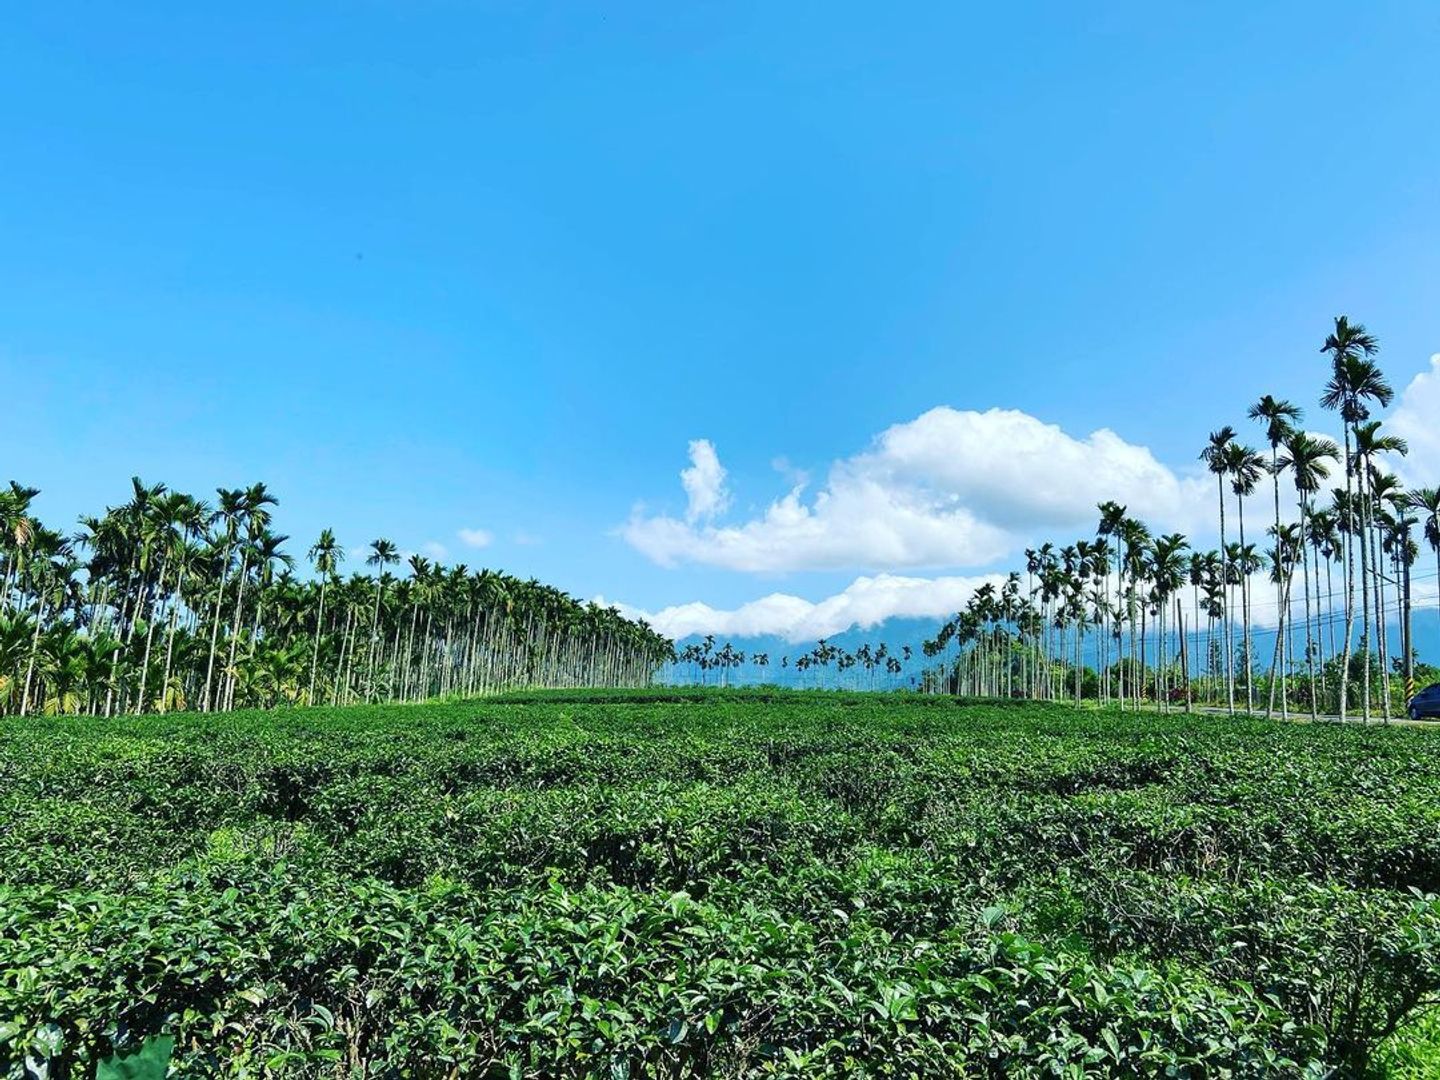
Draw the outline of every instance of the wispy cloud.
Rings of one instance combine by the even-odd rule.
[[[480,528],[462,528],[457,531],[457,536],[463,544],[470,548],[481,549],[489,546],[493,541],[493,535],[490,531]]]

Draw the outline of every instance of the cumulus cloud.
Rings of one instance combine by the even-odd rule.
[[[493,540],[492,532],[479,528],[461,528],[457,534],[462,543],[471,548],[480,549],[489,546]]]
[[[986,581],[1001,585],[1003,575],[924,578],[882,574],[858,578],[841,592],[817,602],[777,592],[729,610],[715,608],[700,602],[676,605],[652,613],[622,604],[615,605],[628,617],[644,619],[659,632],[675,640],[698,634],[737,637],[776,635],[794,643],[832,636],[854,627],[867,629],[895,617],[945,618],[962,608],[975,589]]]
[[[1408,486],[1433,486],[1440,482],[1440,414],[1440,352],[1430,356],[1429,368],[1415,376],[1399,395],[1398,401],[1386,424],[1388,431],[1404,438],[1409,446],[1409,457],[1393,462]]]
[[[711,442],[705,439],[696,439],[689,443],[690,466],[681,471],[680,478],[688,500],[685,522],[689,524],[712,518],[729,507],[729,495],[725,485],[726,473]]]
[[[436,541],[430,540],[421,545],[421,551],[430,558],[437,561],[442,561],[448,557],[448,549],[442,544]]]
[[[743,571],[770,572],[822,569],[882,569],[986,565],[1018,549],[1035,534],[1094,527],[1096,503],[1112,498],[1163,529],[1204,529],[1209,519],[1207,479],[1197,471],[1183,477],[1157,461],[1147,448],[1128,443],[1106,428],[1079,439],[1022,411],[999,409],[982,412],[939,407],[881,433],[865,451],[833,463],[823,486],[807,499],[804,484],[797,484],[752,519],[731,525],[712,521],[728,502],[722,466],[707,440],[691,442],[692,467],[681,474],[690,503],[685,519],[636,511],[620,532],[631,545],[662,566],[696,563]],[[723,493],[713,501],[697,503],[696,491]],[[700,477],[719,477],[712,487]]]

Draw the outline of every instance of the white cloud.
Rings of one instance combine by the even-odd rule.
[[[1393,462],[1407,486],[1433,486],[1440,482],[1440,407],[1440,352],[1430,356],[1429,369],[1416,375],[1399,395],[1399,400],[1386,425],[1389,431],[1404,438],[1410,447],[1408,457]]]
[[[833,636],[855,628],[868,630],[894,618],[945,619],[963,608],[976,588],[988,582],[999,588],[1005,583],[1004,575],[918,577],[880,574],[858,577],[841,592],[815,602],[787,593],[772,593],[731,609],[717,608],[699,601],[669,606],[653,612],[622,603],[613,604],[627,617],[644,619],[657,631],[674,640],[707,634],[737,639],[773,634],[791,642],[805,642]],[[1276,587],[1265,572],[1252,576],[1251,633],[1262,635],[1256,647],[1257,663],[1268,664],[1279,607]],[[1432,608],[1440,597],[1440,582],[1421,573],[1414,580],[1414,601],[1417,611]],[[1305,610],[1302,575],[1297,571],[1291,587],[1289,618],[1298,633],[1303,633]],[[1204,616],[1196,613],[1188,589],[1180,597],[1190,635],[1207,632]],[[1232,588],[1237,641],[1242,633],[1239,588]],[[1106,592],[1116,592],[1114,575],[1104,579]],[[1338,613],[1342,598],[1336,595],[1329,598]],[[1313,612],[1318,624],[1323,612],[1323,605]],[[602,596],[594,602],[611,606]]]
[[[728,508],[730,498],[725,486],[726,474],[713,445],[705,438],[689,442],[690,467],[681,471],[680,478],[688,499],[686,522],[691,523],[712,518]]]
[[[462,543],[469,547],[478,549],[488,547],[493,542],[493,535],[488,530],[477,528],[460,528],[457,534]]]
[[[1097,503],[1112,498],[1162,530],[1205,530],[1211,517],[1209,480],[1196,468],[1183,477],[1158,462],[1148,449],[1128,443],[1106,428],[1080,440],[1021,411],[998,409],[981,412],[939,407],[881,433],[867,451],[833,463],[824,486],[807,500],[799,483],[757,517],[738,524],[714,524],[697,512],[696,492],[702,475],[724,479],[724,472],[708,441],[691,443],[692,468],[682,475],[691,502],[685,520],[637,511],[620,532],[631,545],[661,565],[697,563],[757,573],[820,569],[984,566],[1021,548],[1032,537],[1094,528]]]
[[[448,549],[442,544],[436,541],[430,540],[421,545],[421,550],[423,554],[436,561],[443,561],[448,555]]]
[[[811,641],[857,627],[867,629],[895,617],[945,618],[962,608],[976,587],[988,581],[1000,585],[1004,579],[1002,575],[924,578],[882,574],[871,577],[859,577],[841,592],[816,603],[785,593],[774,593],[731,610],[717,609],[698,602],[668,607],[652,613],[622,604],[615,605],[628,617],[643,618],[660,633],[675,640],[698,634],[738,637],[778,635],[792,642]]]
[[[512,541],[515,545],[525,547],[532,546],[536,546],[542,543],[541,537],[523,530],[518,530],[512,536]]]

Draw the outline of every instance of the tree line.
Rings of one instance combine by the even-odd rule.
[[[72,536],[48,527],[31,512],[38,490],[13,481],[0,492],[0,714],[132,713],[421,700],[438,696],[470,696],[518,687],[644,686],[673,655],[673,644],[643,622],[626,619],[614,609],[580,602],[556,588],[493,570],[441,565],[416,554],[405,557],[390,539],[375,539],[364,553],[367,573],[342,574],[347,552],[330,529],[323,530],[305,556],[314,576],[300,579],[286,537],[271,529],[276,499],[264,484],[218,490],[215,503],[136,478],[128,501],[82,519]]]
[[[1151,701],[1219,704],[1231,711],[1309,712],[1390,716],[1409,690],[1403,679],[1415,656],[1412,642],[1391,642],[1388,626],[1398,614],[1407,629],[1412,578],[1422,536],[1434,554],[1440,580],[1440,490],[1432,486],[1406,491],[1386,462],[1409,451],[1404,440],[1387,432],[1373,413],[1392,404],[1394,392],[1377,362],[1378,342],[1363,326],[1341,315],[1320,347],[1330,371],[1318,401],[1339,420],[1339,441],[1304,430],[1302,407],[1267,393],[1245,411],[1260,437],[1252,446],[1229,424],[1212,431],[1198,456],[1215,480],[1219,547],[1201,551],[1180,533],[1158,535],[1114,500],[1100,503],[1094,536],[1027,550],[1024,572],[1012,571],[1000,585],[985,584],[922,650],[934,662],[923,677],[926,689],[974,695],[1093,698],[1125,705]],[[1270,648],[1257,650],[1255,616],[1262,609],[1274,614]],[[1255,514],[1262,514],[1264,542],[1255,542]]]
[[[707,635],[702,640],[688,644],[677,652],[665,675],[667,682],[707,685],[760,684],[774,679],[791,681],[800,688],[870,690],[895,689],[913,656],[911,645],[904,645],[893,651],[888,643],[863,643],[850,650],[822,638],[810,649],[793,657],[788,653],[780,655],[773,665],[769,651],[744,651],[728,641],[718,647],[715,635]]]

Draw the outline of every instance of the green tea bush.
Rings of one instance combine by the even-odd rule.
[[[1063,707],[851,694],[717,691],[530,695],[475,703],[110,721],[59,718],[8,723],[0,757],[0,1076],[93,1077],[101,1060],[172,1037],[174,1075],[311,1076],[1359,1076],[1403,1056],[1375,1051],[1440,992],[1440,769],[1431,735],[1413,730],[1293,726],[1221,718],[1079,712]]]

